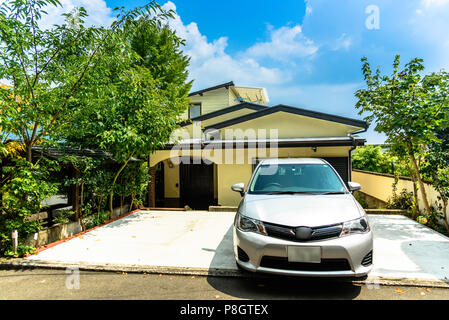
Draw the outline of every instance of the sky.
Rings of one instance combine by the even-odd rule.
[[[270,99],[269,105],[284,104],[363,120],[364,115],[359,115],[355,105],[357,101],[354,95],[355,91],[364,87],[360,58],[366,56],[373,67],[380,67],[383,73],[389,73],[395,55],[400,53],[403,64],[416,57],[423,58],[427,73],[449,68],[449,0],[284,0],[280,1],[254,0],[239,1],[235,0],[220,1],[200,0],[160,0],[162,8],[176,10],[175,18],[168,23],[186,42],[183,51],[191,57],[189,69],[190,79],[194,80],[192,91],[231,81],[240,86],[260,86],[266,88]],[[83,5],[90,15],[87,22],[96,25],[108,25],[113,19],[113,7],[124,6],[129,9],[147,3],[142,0],[121,1],[117,0],[61,0],[63,8],[49,10],[48,23],[57,23],[61,12]],[[374,131],[373,123],[367,133],[362,134],[369,144],[383,143],[386,137]]]

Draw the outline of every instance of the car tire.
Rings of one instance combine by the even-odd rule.
[[[245,273],[250,273],[249,271],[245,269],[241,266],[239,264],[237,261],[235,261],[236,265],[240,272]]]
[[[357,276],[353,279],[356,281],[363,281],[367,280],[368,276],[369,275],[366,275],[362,276]]]

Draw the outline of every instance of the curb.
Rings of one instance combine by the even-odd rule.
[[[42,261],[36,260],[32,261],[23,259],[14,259],[14,261],[0,261],[0,270],[46,269],[63,270],[70,268],[77,268],[83,271],[106,272],[159,274],[174,275],[209,276],[220,277],[230,277],[255,279],[266,278],[272,278],[273,275],[256,273],[245,272],[235,269],[201,268],[181,267],[157,266],[128,265],[122,264],[103,264],[75,263],[68,263],[56,261]],[[373,276],[369,276],[366,280],[353,280],[346,278],[332,278],[332,280],[346,282],[350,282],[356,285],[366,285],[373,286],[377,285],[388,286],[401,286],[449,289],[449,283],[442,280],[397,278]],[[314,278],[303,278],[309,280],[313,280]],[[317,279],[324,279],[326,278],[315,278]]]
[[[230,269],[206,268],[178,267],[162,266],[147,266],[123,264],[96,264],[77,262],[71,263],[56,261],[51,261],[29,260],[17,258],[12,261],[6,261],[0,262],[0,270],[23,269],[51,269],[60,270],[68,268],[77,268],[84,271],[111,272],[141,273],[156,274],[187,275],[212,276],[227,276],[241,277],[245,275],[238,270]]]

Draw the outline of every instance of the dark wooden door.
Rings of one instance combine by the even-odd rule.
[[[187,205],[193,209],[206,210],[209,206],[214,204],[214,183],[213,178],[214,176],[213,165],[207,165],[203,163],[199,164],[180,164],[180,197],[182,206]]]

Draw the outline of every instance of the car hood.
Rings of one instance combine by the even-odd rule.
[[[246,194],[239,207],[239,211],[242,215],[265,222],[282,225],[295,227],[300,226],[306,226],[313,227],[336,224],[359,218],[364,214],[363,210],[351,194],[323,195],[307,195],[303,194],[291,195],[258,195]]]

